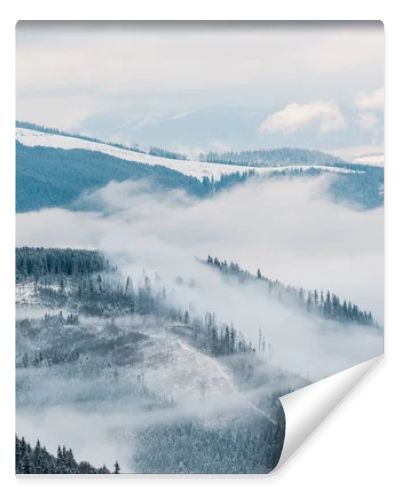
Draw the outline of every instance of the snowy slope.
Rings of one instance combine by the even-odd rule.
[[[259,167],[255,168],[244,166],[226,165],[214,163],[208,163],[195,160],[181,160],[171,159],[133,151],[119,147],[80,138],[47,133],[30,129],[16,127],[16,139],[27,147],[39,146],[66,149],[83,149],[98,152],[128,161],[141,163],[153,166],[158,165],[166,167],[177,171],[185,175],[196,177],[200,179],[213,176],[216,181],[224,174],[241,173],[253,170],[258,174],[274,171],[297,169],[307,170],[311,168],[316,168],[330,172],[350,173],[352,170],[342,168],[317,165],[313,166],[292,165],[288,166],[270,167]]]

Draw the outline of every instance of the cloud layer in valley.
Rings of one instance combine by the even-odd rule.
[[[205,258],[208,254],[237,262],[254,273],[259,267],[263,274],[283,282],[308,289],[328,289],[372,312],[379,321],[383,321],[383,209],[361,211],[349,206],[335,204],[325,197],[329,177],[317,179],[251,182],[208,200],[194,201],[178,192],[170,194],[150,194],[142,185],[129,182],[111,184],[92,195],[92,200],[104,207],[104,213],[78,212],[56,209],[17,215],[17,244],[97,248],[104,251],[117,262],[122,272],[132,274],[136,280],[142,279],[144,269],[151,277],[155,271],[160,275],[163,283],[175,289],[173,298],[185,308],[191,303],[200,314],[214,310],[221,321],[231,321],[254,341],[260,327],[264,327],[275,349],[277,361],[284,366],[304,374],[305,366],[316,377],[344,368],[380,352],[382,340],[376,336],[362,336],[362,328],[352,327],[350,336],[345,328],[329,326],[326,321],[311,320],[297,311],[290,312],[281,305],[266,301],[259,289],[250,287],[242,292],[222,281],[219,275],[198,262],[195,257]],[[184,287],[175,287],[177,275],[183,278]],[[192,279],[196,282],[196,287],[185,286]],[[322,338],[319,334],[321,330],[326,332]]]

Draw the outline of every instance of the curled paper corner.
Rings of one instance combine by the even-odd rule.
[[[383,354],[367,361],[298,390],[279,398],[285,414],[286,426],[285,438],[280,458],[274,472],[279,470],[296,451],[308,437],[325,419],[367,373],[375,367],[383,358]]]

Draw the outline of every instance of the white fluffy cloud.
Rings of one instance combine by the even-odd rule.
[[[356,97],[354,102],[357,108],[361,110],[371,110],[382,111],[384,107],[384,90],[382,87],[371,92],[362,92]]]
[[[259,128],[260,133],[275,132],[294,132],[311,124],[319,124],[319,130],[323,133],[343,128],[345,125],[345,121],[339,108],[335,102],[331,101],[324,101],[319,100],[301,104],[295,102],[289,104],[281,110],[268,116],[262,123]]]

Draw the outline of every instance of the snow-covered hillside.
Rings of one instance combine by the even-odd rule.
[[[208,163],[195,160],[180,160],[160,157],[98,142],[91,141],[83,138],[58,135],[30,129],[17,127],[16,130],[16,139],[21,143],[29,147],[37,146],[66,149],[81,149],[93,151],[101,153],[125,160],[150,165],[160,165],[177,171],[185,175],[191,176],[201,179],[205,177],[213,178],[218,181],[223,174],[241,173],[253,170],[259,174],[272,171],[278,171],[296,169],[307,170],[311,168],[317,168],[325,171],[347,173],[353,172],[353,170],[337,167],[316,165],[314,166],[294,165],[271,167],[260,167],[254,168],[245,166],[227,165],[215,163]]]

